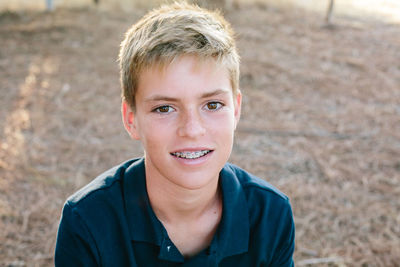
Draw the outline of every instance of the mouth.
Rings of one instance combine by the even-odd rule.
[[[197,151],[185,151],[169,153],[172,155],[178,158],[189,159],[197,159],[203,157],[208,154],[212,152],[214,150],[201,150]]]

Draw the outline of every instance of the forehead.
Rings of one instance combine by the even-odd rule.
[[[199,95],[216,90],[225,91],[232,93],[232,87],[228,70],[225,65],[214,59],[200,59],[195,56],[183,56],[168,63],[153,65],[144,69],[140,74],[136,93],[137,97],[148,97],[154,94],[172,95],[181,97]]]

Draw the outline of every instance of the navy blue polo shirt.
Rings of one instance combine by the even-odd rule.
[[[223,197],[223,211],[220,223],[209,247],[192,257],[185,259],[170,239],[166,230],[157,218],[150,205],[146,189],[144,158],[128,161],[107,171],[70,197],[65,203],[58,232],[55,255],[55,266],[212,266],[294,266],[292,258],[294,250],[294,223],[290,204],[287,197],[268,183],[227,162],[220,173],[220,184]]]

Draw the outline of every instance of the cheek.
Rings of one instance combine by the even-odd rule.
[[[229,107],[230,108],[227,107],[220,111],[215,114],[211,114],[212,120],[217,124],[221,126],[219,127],[226,128],[230,128],[234,123],[234,118],[235,120],[234,113],[234,109]]]
[[[209,134],[211,134],[215,136],[221,136],[227,138],[229,137],[227,136],[233,136],[234,129],[235,123],[234,117],[232,112],[227,110],[226,112],[221,113],[217,115],[212,116],[208,119],[206,123]],[[225,140],[228,141],[229,139]]]
[[[148,120],[141,123],[140,132],[141,138],[143,145],[149,148],[156,148],[163,145],[167,143],[167,141],[171,139],[171,135],[173,134],[174,128],[172,124],[166,120]]]

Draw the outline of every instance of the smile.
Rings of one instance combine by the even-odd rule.
[[[211,152],[213,150],[199,150],[201,151],[185,152],[177,152],[171,153],[172,155],[177,157],[179,158],[192,159],[196,159],[204,156]]]

